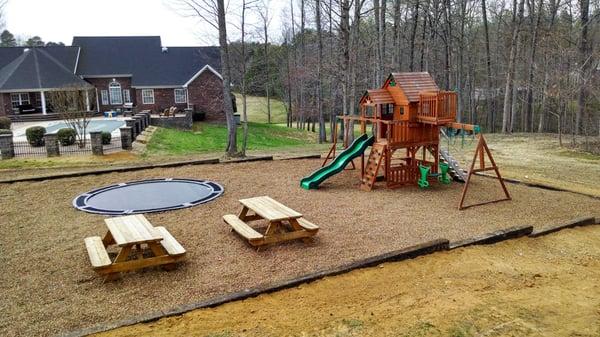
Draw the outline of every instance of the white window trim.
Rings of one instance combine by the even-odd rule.
[[[118,82],[114,81],[109,84],[108,88],[110,104],[113,105],[122,105],[123,103],[122,87],[121,86]]]
[[[187,90],[184,88],[178,88],[174,89],[174,102],[177,104],[183,104],[187,103]],[[177,91],[183,91],[183,101],[178,101],[178,96]],[[181,96],[180,94],[179,96]]]
[[[142,97],[142,104],[155,104],[154,93],[154,89],[142,89],[141,95]],[[152,93],[146,97],[145,93]],[[151,97],[151,101],[146,99],[150,99]]]
[[[101,95],[102,105],[109,105],[108,90],[103,90],[105,89],[101,90]]]
[[[130,90],[128,89],[124,89],[122,90],[123,94],[123,102],[126,103],[132,103],[130,92]]]
[[[31,99],[30,101],[29,93],[11,93],[11,105],[12,107],[13,103],[18,103],[17,106],[22,105],[25,103],[23,102],[28,102],[25,104],[31,104]],[[14,99],[15,95],[19,99],[15,100]],[[26,100],[23,99],[24,95],[26,98]],[[14,105],[13,108],[16,108]]]

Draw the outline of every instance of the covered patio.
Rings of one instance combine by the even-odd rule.
[[[94,87],[89,83],[80,78],[62,64],[47,52],[39,48],[24,49],[23,54],[0,70],[0,115],[38,114],[43,115],[54,112],[50,93],[54,92],[80,90],[85,91],[86,99],[86,110],[90,112],[92,105],[96,105],[89,93]]]

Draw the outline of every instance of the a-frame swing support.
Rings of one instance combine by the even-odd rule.
[[[484,138],[480,133],[476,150],[468,174],[462,193],[458,209],[462,210],[470,207],[483,205],[502,201],[511,200],[510,195],[506,187],[496,164]],[[490,171],[493,170],[497,176],[491,178],[498,179],[505,195],[505,198],[465,206],[464,202],[470,183],[472,175],[478,172]],[[485,157],[486,153],[491,165],[492,166],[486,167]],[[479,168],[474,168],[478,158],[479,156]]]

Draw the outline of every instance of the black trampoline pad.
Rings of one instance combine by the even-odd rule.
[[[100,214],[113,215],[135,214],[164,211],[189,207],[213,200],[223,193],[223,188],[215,182],[201,180],[166,178],[168,179],[155,179],[122,183],[105,187],[80,195],[73,200],[74,207],[87,212]]]

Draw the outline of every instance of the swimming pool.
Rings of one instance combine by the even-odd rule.
[[[119,128],[125,126],[125,121],[117,119],[91,119],[87,127],[86,133],[97,131],[110,132],[114,136],[120,136]],[[69,124],[62,121],[56,121],[54,122],[41,122],[26,126],[13,131],[14,138],[18,138],[25,137],[25,130],[30,127],[35,126],[40,126],[45,127],[47,133],[55,133],[59,130],[63,128],[72,128]]]

